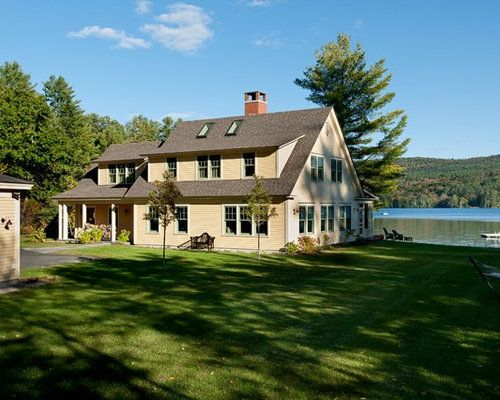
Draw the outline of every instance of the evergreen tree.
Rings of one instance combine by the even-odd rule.
[[[127,138],[127,134],[124,127],[117,121],[112,119],[108,116],[100,116],[94,113],[85,115],[86,124],[92,141],[94,145],[94,151],[90,159],[96,159],[112,144],[118,144],[126,142]]]
[[[384,108],[394,99],[395,92],[384,92],[391,80],[391,74],[387,74],[383,58],[367,68],[365,54],[359,42],[353,51],[351,47],[351,38],[344,34],[339,34],[336,42],[328,43],[315,53],[316,61],[315,65],[306,68],[303,79],[294,79],[297,85],[311,92],[307,99],[322,106],[333,106],[363,187],[379,195],[396,190],[396,183],[402,172],[402,168],[396,165],[396,161],[406,150],[409,140],[400,140],[408,118],[402,109],[383,113]],[[383,138],[374,143],[373,135],[381,134]]]
[[[169,136],[172,131],[177,125],[178,123],[182,122],[182,121],[181,117],[176,120],[169,116],[167,116],[162,119],[162,124],[160,130],[159,136],[159,140],[165,140]]]
[[[125,129],[128,137],[128,141],[135,142],[154,141],[159,140],[160,136],[161,124],[157,121],[149,119],[142,115],[135,115],[130,122],[125,123]]]
[[[55,135],[60,137],[63,145],[67,148],[67,164],[71,176],[77,181],[84,174],[90,163],[92,154],[94,153],[94,143],[92,142],[90,133],[84,117],[84,113],[80,106],[80,102],[76,100],[73,88],[69,85],[63,77],[56,77],[52,75],[44,84],[43,89],[46,101],[53,113],[54,118],[52,119],[51,128],[54,131]]]

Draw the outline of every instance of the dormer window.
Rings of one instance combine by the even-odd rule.
[[[110,184],[133,183],[135,179],[135,164],[131,163],[126,164],[108,164],[108,180]]]
[[[197,138],[199,138],[206,137],[211,128],[212,128],[213,124],[214,123],[205,123],[199,133],[198,132]]]
[[[232,122],[227,132],[226,131],[226,135],[236,135],[236,133],[239,128],[239,127],[243,121],[241,120],[236,120]]]

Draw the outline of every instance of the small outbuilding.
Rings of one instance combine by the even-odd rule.
[[[15,284],[19,278],[20,272],[20,192],[26,190],[30,190],[34,184],[27,181],[9,176],[0,174],[0,287]]]

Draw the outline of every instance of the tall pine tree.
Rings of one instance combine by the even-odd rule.
[[[333,106],[345,137],[346,142],[356,167],[358,175],[364,187],[378,195],[389,193],[395,190],[403,169],[394,163],[406,150],[409,139],[401,140],[401,136],[406,125],[407,116],[403,110],[384,112],[387,105],[393,100],[395,92],[385,92],[393,75],[387,73],[383,58],[367,68],[364,50],[358,42],[353,50],[350,37],[344,34],[339,34],[336,42],[328,43],[315,53],[316,63],[305,70],[303,79],[294,79],[297,85],[311,92],[307,99],[322,106]],[[382,138],[375,141],[374,135]]]

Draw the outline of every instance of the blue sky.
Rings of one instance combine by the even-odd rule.
[[[52,75],[62,75],[73,87],[85,111],[110,116],[124,123],[137,113],[158,120],[167,115],[180,116],[186,119],[239,115],[243,114],[243,92],[257,90],[268,93],[268,111],[273,112],[317,107],[305,99],[309,93],[292,83],[314,60],[314,51],[343,31],[363,45],[369,64],[383,57],[393,78],[390,88],[397,94],[389,109],[404,108],[409,118],[405,136],[412,139],[406,156],[464,158],[500,153],[500,134],[497,119],[500,108],[500,45],[500,2],[480,0],[360,1],[353,0],[307,1],[277,0],[235,0],[174,2],[162,0],[92,0],[78,1],[56,0],[4,0],[0,4],[0,63],[17,60],[41,90],[42,83]]]

